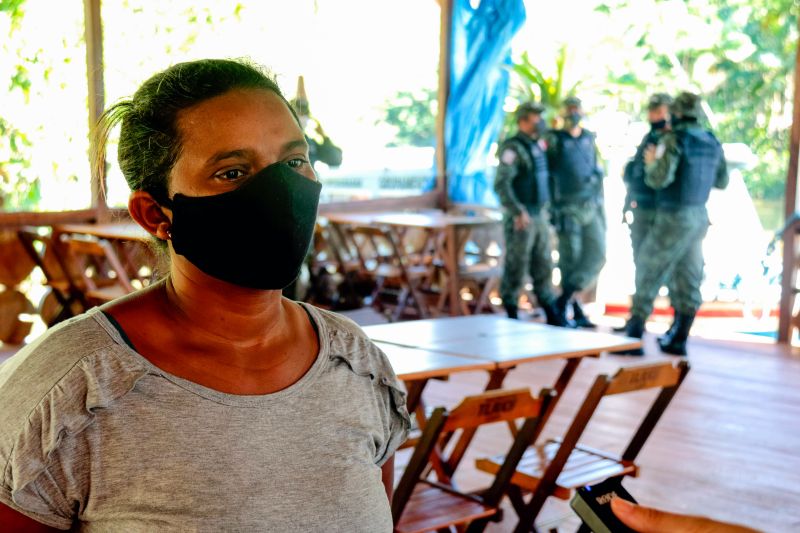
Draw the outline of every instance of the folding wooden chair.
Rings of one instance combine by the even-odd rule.
[[[485,311],[493,312],[490,296],[492,292],[498,289],[502,270],[498,265],[487,262],[482,262],[468,265],[460,265],[459,270],[459,277],[461,288],[468,288],[473,298],[469,301],[461,300],[461,311],[462,315],[473,314],[479,314]],[[448,310],[448,293],[445,291],[440,294],[436,309],[441,314]]]
[[[66,271],[66,265],[52,239],[52,235],[40,233],[38,228],[32,227],[23,227],[17,231],[17,235],[26,252],[42,272],[45,278],[45,284],[50,287],[51,292],[43,298],[39,309],[40,315],[48,327],[82,312],[84,308],[80,300],[81,294],[73,289]]]
[[[424,284],[429,280],[431,273],[428,266],[410,264],[404,250],[400,246],[390,229],[372,226],[348,226],[347,231],[356,248],[356,252],[364,272],[368,273],[374,277],[376,285],[372,295],[373,304],[381,313],[387,306],[394,306],[393,321],[401,318],[408,307],[412,306],[418,316],[426,319],[430,314],[422,289]]]
[[[634,461],[685,377],[689,369],[688,361],[681,361],[675,366],[670,362],[642,365],[621,369],[612,377],[601,375],[597,377],[562,441],[550,440],[542,445],[535,445],[526,450],[511,479],[508,494],[520,519],[515,530],[516,533],[535,531],[534,521],[548,497],[554,496],[560,499],[569,499],[573,489],[613,477],[638,474],[638,468]],[[579,445],[578,441],[603,397],[651,388],[661,389],[636,432],[621,456]],[[476,460],[477,469],[490,473],[500,472],[505,463],[502,456]],[[533,493],[528,502],[524,501],[524,493]]]
[[[361,270],[361,264],[341,233],[335,226],[324,219],[319,219],[315,227],[311,260],[309,266],[309,287],[305,300],[318,306],[340,310],[357,309],[361,307],[362,297],[370,294],[372,290],[372,283],[365,290],[359,282],[359,274]]]
[[[524,451],[539,434],[544,416],[548,410],[553,395],[548,389],[543,390],[538,398],[533,398],[528,389],[498,390],[466,398],[451,412],[439,406],[426,422],[419,441],[394,493],[392,509],[396,532],[413,533],[446,529],[452,526],[471,532],[483,531],[489,521],[501,520],[500,504],[516,466]],[[494,422],[513,422],[521,417],[524,421],[503,463],[496,473],[493,483],[486,489],[477,493],[464,493],[456,489],[450,479],[429,480],[425,474],[428,464],[446,461],[441,448],[442,436],[449,433],[471,429]]]
[[[94,306],[105,303],[130,293],[135,290],[123,265],[110,243],[102,239],[96,239],[80,235],[60,234],[59,239],[59,245],[62,249],[72,293],[76,294],[86,310]]]

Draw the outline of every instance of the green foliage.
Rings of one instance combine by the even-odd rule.
[[[700,92],[705,96],[712,126],[723,142],[741,142],[747,144],[757,156],[758,163],[744,175],[752,197],[760,199],[782,198],[786,174],[789,118],[791,114],[791,82],[797,42],[797,0],[651,0],[653,11],[665,10],[642,19],[642,1],[633,0],[601,3],[595,10],[615,20],[628,20],[627,35],[637,39],[632,59],[627,70],[609,73],[606,94],[638,104],[653,87]],[[706,28],[708,38],[699,37],[692,28]],[[655,69],[656,75],[642,76],[639,72],[652,73]],[[662,13],[674,14],[672,19],[666,19]],[[665,23],[675,27],[665,29]]]
[[[10,18],[12,30],[16,28],[22,20],[24,12],[23,13],[22,7],[26,0],[0,0],[0,14],[6,15]]]
[[[407,145],[421,147],[430,147],[435,146],[435,123],[437,111],[437,90],[428,88],[415,91],[400,91],[387,101],[383,110],[383,119],[379,122],[388,124],[396,129],[395,140],[388,146],[402,146]]]
[[[519,60],[508,67],[513,74],[511,86],[511,96],[517,104],[532,101],[539,102],[547,108],[546,115],[554,119],[563,99],[567,96],[575,94],[581,82],[579,81],[569,86],[568,90],[564,91],[565,82],[565,71],[568,55],[567,45],[561,45],[556,56],[552,74],[548,74],[541,68],[536,66],[531,59],[528,51],[523,52]],[[513,134],[516,129],[516,124],[513,109],[505,116],[504,130],[509,134]]]
[[[39,179],[29,175],[28,170],[31,166],[30,141],[26,134],[13,126],[7,119],[0,115],[0,209],[29,210],[35,208],[40,198],[40,184]],[[18,58],[19,63],[14,66],[14,72],[8,83],[8,91],[20,90],[27,100],[30,93],[31,83],[26,63],[34,63],[37,59]],[[19,27],[24,15],[22,8],[25,0],[0,0],[0,16],[8,16],[11,21],[11,34]]]

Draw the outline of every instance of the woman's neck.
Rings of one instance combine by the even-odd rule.
[[[259,290],[240,287],[208,276],[192,266],[188,269],[178,267],[173,263],[172,272],[165,282],[163,290],[165,310],[178,322],[191,326],[191,330],[199,333],[208,340],[224,343],[244,349],[263,344],[280,337],[285,331],[288,301],[283,300],[281,290]]]

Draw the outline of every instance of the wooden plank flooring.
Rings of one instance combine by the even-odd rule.
[[[800,531],[800,351],[786,347],[691,339],[689,359],[693,369],[639,456],[640,477],[628,479],[623,483],[640,503],[688,514],[700,514],[773,532]],[[582,440],[587,445],[620,453],[653,398],[651,391],[605,398]],[[543,436],[559,436],[563,433],[597,373],[613,373],[618,366],[663,359],[662,355],[649,355],[643,358],[605,355],[600,359],[583,361],[546,428]],[[474,458],[504,451],[510,444],[508,428],[496,425],[480,431],[455,479],[463,488],[472,489],[487,485],[490,478],[474,469]],[[428,405],[453,405],[466,394],[481,391],[487,377],[479,372],[455,375],[449,382],[431,382],[424,395]],[[560,370],[560,362],[526,364],[512,371],[504,384],[508,387],[529,386],[534,390],[552,383]],[[562,531],[575,531],[579,523],[565,502],[551,498],[536,523],[543,531],[556,526]],[[490,525],[489,532],[511,532],[517,519],[509,505],[502,523]],[[654,337],[646,336],[647,354],[658,354]],[[406,450],[398,456],[398,469],[405,461]]]

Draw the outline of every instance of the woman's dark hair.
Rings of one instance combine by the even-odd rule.
[[[179,112],[233,89],[265,89],[278,95],[294,113],[273,77],[261,68],[243,60],[206,59],[176,64],[148,79],[136,92],[131,99],[118,102],[103,113],[94,131],[92,152],[93,172],[102,177],[105,172],[105,148],[110,132],[117,123],[121,123],[118,151],[119,166],[131,190],[142,190],[150,193],[157,201],[162,202],[167,198],[168,177],[181,152],[181,140],[177,127],[177,117]]]

